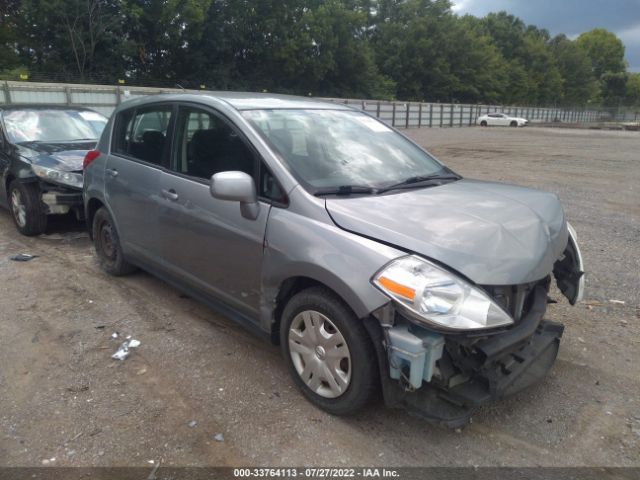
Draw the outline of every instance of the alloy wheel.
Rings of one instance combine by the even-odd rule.
[[[11,208],[15,219],[17,223],[20,227],[25,227],[27,222],[26,206],[24,203],[21,192],[15,187],[11,194]]]

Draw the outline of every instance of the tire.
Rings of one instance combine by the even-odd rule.
[[[510,124],[511,127],[518,127],[518,125],[517,121],[511,121]]]
[[[280,332],[281,349],[294,381],[308,400],[315,405],[329,413],[336,415],[347,415],[358,411],[369,401],[379,385],[377,361],[373,344],[363,324],[353,313],[334,293],[323,287],[312,287],[298,293],[291,298],[283,311]],[[297,345],[292,354],[292,345]],[[324,337],[318,341],[318,336]]]
[[[46,208],[41,199],[41,189],[37,183],[23,183],[17,180],[13,180],[10,184],[8,194],[8,201],[12,217],[18,231],[24,235],[29,236],[39,235],[45,232],[47,224],[47,219]]]
[[[481,120],[480,126],[485,127],[487,126],[487,123],[484,119],[482,122]]]
[[[105,207],[100,207],[93,217],[92,230],[95,249],[99,265],[103,270],[111,275],[118,276],[126,275],[134,272],[136,268],[124,259],[118,235],[109,212]]]

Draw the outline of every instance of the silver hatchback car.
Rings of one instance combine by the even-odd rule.
[[[115,110],[95,150],[88,153],[84,163],[84,205],[101,268],[114,275],[124,275],[139,267],[155,274],[222,313],[258,331],[280,347],[294,380],[308,400],[334,415],[355,412],[381,390],[386,405],[406,409],[430,421],[451,426],[464,425],[476,407],[524,388],[544,376],[556,358],[564,325],[544,319],[552,277],[572,305],[581,298],[584,281],[582,259],[575,235],[555,194],[517,186],[463,179],[400,133],[367,114],[342,105],[280,95],[220,92],[206,95],[162,95],[128,101]]]

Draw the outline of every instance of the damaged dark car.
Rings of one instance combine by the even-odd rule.
[[[82,165],[85,154],[93,148],[107,121],[106,117],[90,109],[64,106],[13,105],[0,107],[0,205],[9,209],[17,229],[26,236],[39,235],[46,230],[48,216],[74,213],[78,219],[83,219],[82,186]]]

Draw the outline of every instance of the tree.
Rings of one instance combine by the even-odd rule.
[[[84,80],[96,72],[103,73],[121,69],[122,60],[119,48],[120,42],[118,11],[119,2],[115,0],[22,0],[16,26],[17,36],[20,42],[18,49],[20,58],[32,71],[53,74],[63,77],[67,76]]]
[[[17,35],[16,22],[16,13],[18,10],[18,0],[5,0],[0,6],[0,74],[1,74],[19,66],[19,59],[16,50]]]
[[[550,43],[550,47],[562,78],[562,91],[561,104],[568,106],[583,105],[589,102],[597,102],[599,94],[598,83],[595,78],[593,73],[590,59],[584,50],[577,45],[574,41],[569,40],[566,36],[561,34],[552,39]]]
[[[624,53],[625,49],[623,43],[613,33],[601,28],[597,28],[587,32],[583,33],[577,38],[576,43],[587,55],[591,61],[593,72],[596,78],[600,79],[602,75],[608,72],[613,73],[619,73],[625,71]]]
[[[640,107],[640,73],[632,73],[628,75],[626,87],[626,104],[630,106]]]

